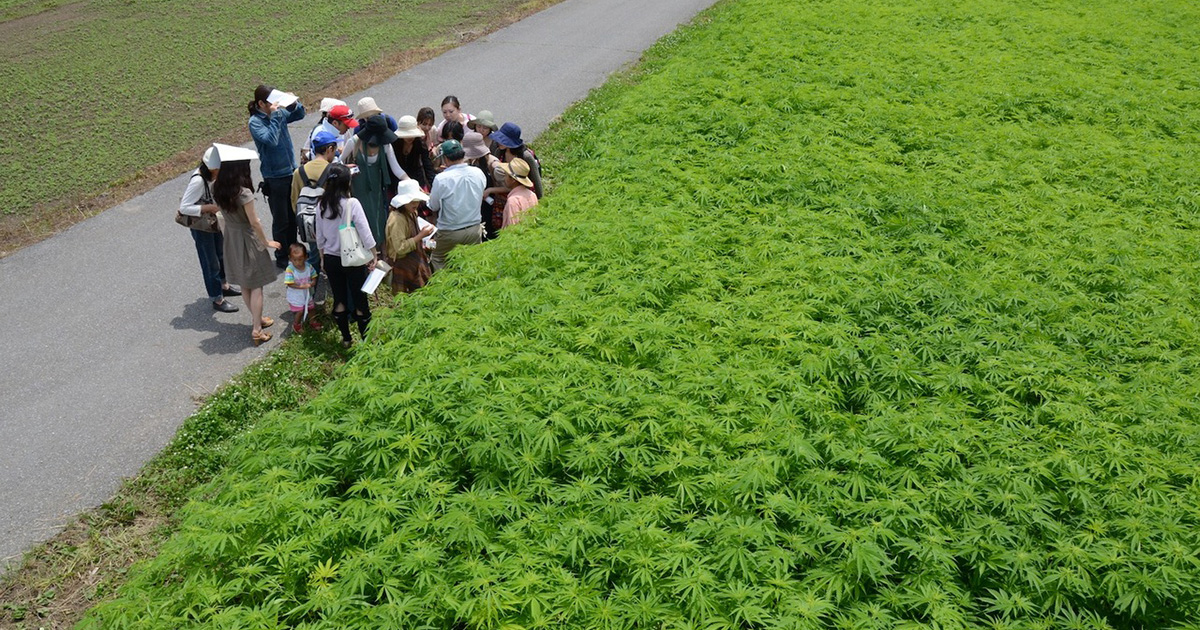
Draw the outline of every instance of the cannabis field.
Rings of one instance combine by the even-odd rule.
[[[521,225],[494,243],[466,250],[431,286],[375,318],[374,339],[309,406],[268,417],[240,442],[237,462],[185,508],[181,531],[84,625],[107,628],[1200,628],[1200,302],[1197,145],[1200,8],[1193,2],[832,0],[808,3],[732,0],[653,48],[642,66],[573,107],[539,148],[556,183],[535,225]]]

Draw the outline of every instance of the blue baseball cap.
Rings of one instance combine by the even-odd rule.
[[[313,151],[319,153],[326,145],[335,144],[338,142],[338,136],[326,130],[320,130],[313,138],[312,143]]]

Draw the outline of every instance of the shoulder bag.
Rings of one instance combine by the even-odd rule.
[[[175,218],[176,223],[193,230],[213,233],[220,232],[219,222],[216,214],[201,213],[200,216],[196,216],[186,215],[178,211]],[[198,206],[213,203],[212,195],[207,181],[203,181],[203,177],[197,172],[193,177],[201,177],[204,186],[204,190],[198,202]]]

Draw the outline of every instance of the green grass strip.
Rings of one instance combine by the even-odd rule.
[[[0,579],[0,627],[70,628],[92,604],[112,598],[116,588],[125,582],[127,568],[136,561],[154,556],[160,544],[179,526],[175,514],[197,487],[211,480],[227,463],[231,443],[269,411],[294,409],[311,399],[318,389],[332,379],[335,368],[346,358],[335,331],[289,338],[264,359],[253,364],[212,395],[186,420],[168,446],[122,486],[113,498],[98,508],[82,514],[51,540],[30,551]]]
[[[190,628],[1194,628],[1200,625],[1200,380],[1196,189],[1197,7],[1194,3],[848,0],[805,3],[739,0],[722,4],[653,49],[640,69],[598,91],[567,114],[543,149],[558,186],[540,208],[541,221],[464,252],[428,287],[376,319],[375,338],[313,402],[297,412],[274,414],[241,440],[230,469],[184,510],[182,530],[85,627]]]

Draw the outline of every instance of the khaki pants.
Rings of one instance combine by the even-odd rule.
[[[436,246],[430,258],[430,262],[433,272],[439,271],[445,264],[447,254],[456,247],[460,245],[473,245],[482,243],[483,226],[479,224],[456,230],[440,230],[435,234]]]

